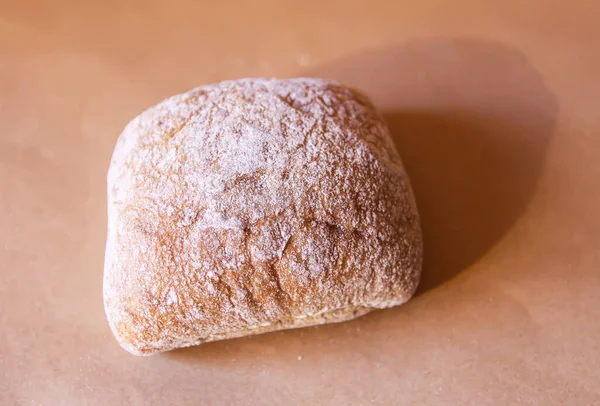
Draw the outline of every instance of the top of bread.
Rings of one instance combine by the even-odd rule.
[[[168,99],[141,114],[127,125],[116,145],[108,176],[109,217],[104,288],[106,311],[112,329],[122,346],[135,354],[145,354],[229,336],[242,335],[252,329],[280,323],[281,327],[294,326],[291,320],[341,309],[388,307],[408,300],[418,284],[421,262],[421,236],[418,217],[410,186],[385,124],[365,96],[338,83],[317,79],[245,79],[204,86]]]

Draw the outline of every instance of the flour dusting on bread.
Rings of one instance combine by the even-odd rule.
[[[127,126],[117,142],[108,175],[108,227],[104,287],[106,313],[112,330],[122,347],[135,354],[147,354],[222,339],[275,330],[352,319],[373,309],[401,304],[410,298],[418,284],[422,258],[422,245],[419,221],[410,185],[385,124],[367,98],[358,92],[333,81],[304,79],[245,79],[204,86],[168,99],[141,114]]]

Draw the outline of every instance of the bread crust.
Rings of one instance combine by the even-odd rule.
[[[412,296],[419,281],[422,259],[422,238],[416,206],[408,179],[385,124],[368,99],[359,92],[329,80],[300,78],[284,80],[270,79],[244,79],[200,87],[168,99],[142,113],[128,124],[117,142],[108,173],[108,231],[105,260],[104,289],[105,310],[112,331],[123,348],[138,356],[215,340],[351,319],[375,309],[402,304]]]

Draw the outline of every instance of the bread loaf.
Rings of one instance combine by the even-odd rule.
[[[108,174],[108,231],[105,260],[104,289],[105,310],[112,331],[123,348],[139,356],[222,339],[352,319],[375,309],[402,304],[412,296],[418,284],[422,259],[422,241],[419,220],[409,182],[386,126],[368,99],[358,92],[330,80],[302,79],[245,79],[204,86],[170,98],[142,113],[127,125],[117,142]]]

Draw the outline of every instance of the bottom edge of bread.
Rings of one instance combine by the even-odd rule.
[[[128,345],[125,349],[135,355],[146,356],[177,349],[190,347],[210,342],[243,337],[284,330],[321,325],[331,323],[343,322],[357,318],[377,309],[378,308],[370,306],[355,305],[346,307],[321,311],[315,314],[290,317],[290,318],[228,331],[190,339],[172,340],[168,344],[162,345],[141,346],[137,348]]]

